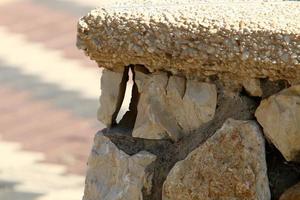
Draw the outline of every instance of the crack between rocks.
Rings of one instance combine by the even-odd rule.
[[[127,84],[129,77],[128,73],[129,71],[129,67],[125,67],[123,74],[122,80],[121,80],[119,92],[117,104],[116,109],[113,115],[112,116],[112,126],[115,126],[117,124],[116,120],[121,108],[122,104],[124,100]]]
[[[181,99],[185,99],[184,98],[187,88],[187,79],[188,78],[184,77],[184,88],[183,93],[181,97]]]
[[[128,109],[129,109],[124,115],[118,124],[115,124],[113,127],[117,126],[125,130],[129,133],[134,127],[137,115],[137,109],[140,96],[139,92],[138,91],[137,85],[134,80],[135,80],[135,73],[133,69],[133,66],[129,66],[129,68],[127,73],[128,75],[129,69],[132,73],[132,84],[131,96]],[[123,100],[124,102],[124,99]]]

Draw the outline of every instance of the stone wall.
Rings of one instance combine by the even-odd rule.
[[[202,3],[195,1],[180,5],[170,0],[168,5],[153,1],[146,3],[131,2],[127,4],[108,4],[92,11],[86,16],[80,19],[78,26],[78,47],[84,50],[88,56],[104,68],[101,80],[101,93],[98,119],[108,127],[96,134],[94,144],[89,158],[84,200],[251,200],[268,200],[272,199],[297,200],[300,176],[300,25],[297,19],[300,15],[300,3],[294,2],[269,1],[213,3]],[[128,110],[120,121],[117,118],[124,100],[127,82],[131,80],[132,86],[130,103]]]

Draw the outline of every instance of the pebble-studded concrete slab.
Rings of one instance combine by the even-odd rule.
[[[294,1],[189,1],[176,1],[172,0],[162,1],[152,0],[154,1],[131,1],[117,4],[111,3],[106,3],[101,7],[93,10],[79,21],[77,46],[82,49],[101,66],[113,69],[131,64],[139,64],[144,65],[151,71],[161,70],[190,77],[204,77],[216,75],[225,82],[234,79],[241,82],[251,74],[251,78],[268,78],[272,80],[285,79],[292,84],[299,81],[300,73],[300,24],[298,19],[300,15],[300,2]],[[113,61],[109,60],[113,56]]]

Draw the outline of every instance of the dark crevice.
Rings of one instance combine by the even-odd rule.
[[[171,75],[171,73],[167,73],[167,81],[164,87],[164,92],[166,96],[168,93],[167,87],[168,87]]]
[[[289,87],[290,85],[287,81],[283,80],[274,81],[270,81],[270,80],[266,78],[267,79],[262,79],[260,80],[261,88],[263,92],[262,99],[268,98],[270,96],[279,92],[284,89]]]
[[[133,69],[133,66],[131,66],[130,69],[132,73],[132,85],[133,83],[131,94],[131,99],[129,105],[129,111],[127,111],[118,124],[118,127],[122,129],[127,130],[128,133],[131,133],[134,127],[137,115],[137,108],[140,95],[138,91],[137,85],[134,80],[135,80],[135,73]]]
[[[271,192],[272,200],[278,200],[282,193],[295,184],[300,182],[300,163],[291,162],[287,162],[275,146],[270,143],[266,143],[266,153],[268,172],[269,183]]]
[[[187,88],[187,79],[188,78],[184,77],[184,87],[183,92],[181,96],[182,100],[184,98]]]
[[[243,86],[240,92],[240,96],[247,96],[252,99],[259,104],[261,102],[262,98],[262,97],[255,96],[251,96],[246,90]]]

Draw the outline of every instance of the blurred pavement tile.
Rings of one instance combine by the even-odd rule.
[[[100,94],[100,81],[101,71],[94,62],[89,60],[83,53],[76,48],[76,25],[78,18],[87,12],[93,7],[92,1],[76,0],[72,1],[54,0],[0,0],[0,7],[0,154],[2,161],[0,165],[0,200],[73,200],[82,198],[86,163],[95,132],[104,126],[96,120],[96,112],[98,105],[98,98]]]

